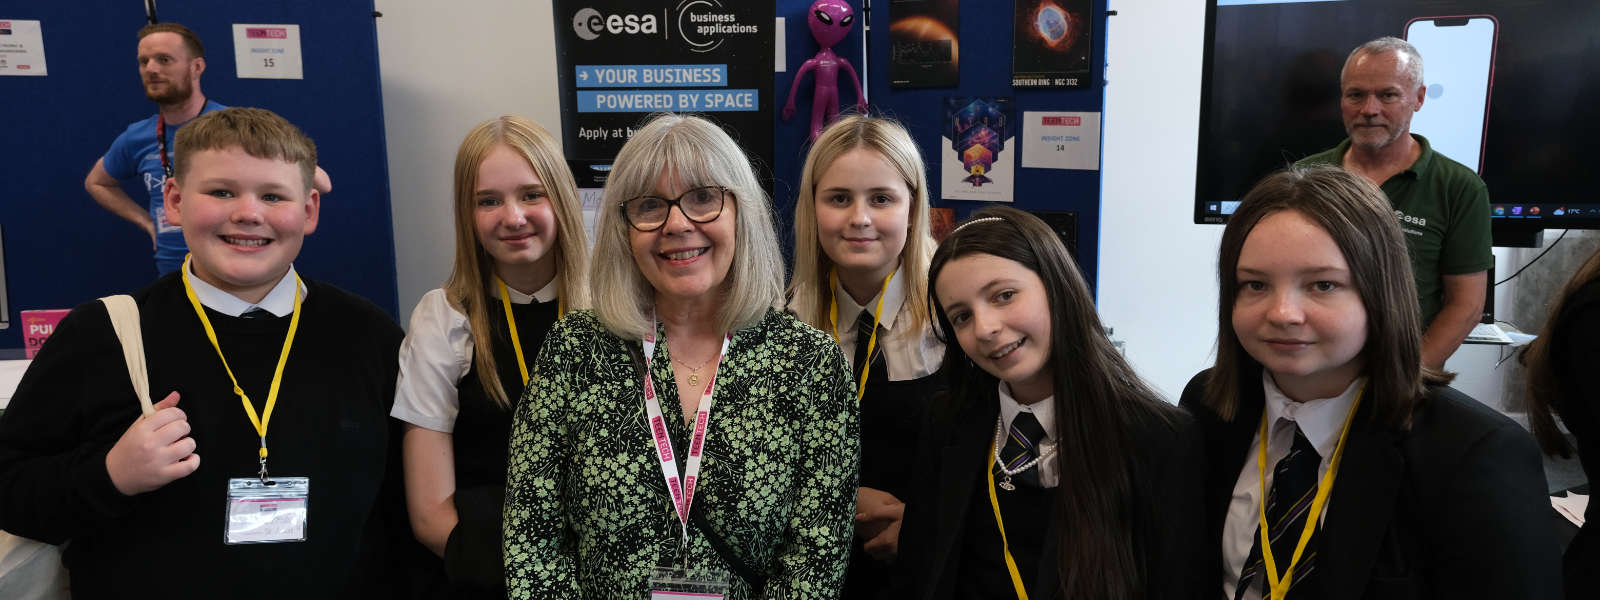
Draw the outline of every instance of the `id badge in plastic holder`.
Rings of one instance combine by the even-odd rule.
[[[649,591],[648,600],[720,600],[725,597],[729,587],[729,576],[725,573],[715,571],[682,569],[669,567],[657,567],[652,569],[648,587]]]
[[[243,544],[300,542],[306,540],[308,520],[309,479],[304,477],[274,477],[264,482],[259,478],[231,478],[228,484],[225,523],[225,544]]]

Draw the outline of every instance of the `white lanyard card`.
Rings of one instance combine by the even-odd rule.
[[[278,477],[264,480],[258,477],[230,479],[228,485],[225,524],[225,545],[244,544],[297,542],[306,541],[308,520],[309,479],[305,477]]]

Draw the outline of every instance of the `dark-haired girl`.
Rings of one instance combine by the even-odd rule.
[[[1298,168],[1268,176],[1243,198],[1223,234],[1219,258],[1219,326],[1216,364],[1192,379],[1182,398],[1205,432],[1209,470],[1205,500],[1212,562],[1207,592],[1231,599],[1482,598],[1548,599],[1560,595],[1558,561],[1541,463],[1532,438],[1516,423],[1445,385],[1449,378],[1422,366],[1418,305],[1403,235],[1385,196],[1365,180],[1336,168]]]
[[[940,244],[930,264],[931,303],[945,344],[959,343],[960,352],[947,352],[941,369],[952,391],[935,402],[913,468],[914,487],[901,531],[896,598],[941,599],[1033,598],[1162,599],[1202,597],[1197,558],[1202,527],[1200,437],[1190,418],[1159,399],[1139,378],[1105,336],[1086,283],[1054,232],[1036,217],[1007,206],[982,209]]]
[[[1551,305],[1550,315],[1541,334],[1527,349],[1521,359],[1528,368],[1528,417],[1533,431],[1543,451],[1548,455],[1570,457],[1573,449],[1553,420],[1558,414],[1576,440],[1577,452],[1591,487],[1600,477],[1600,379],[1593,370],[1600,363],[1600,252],[1595,252],[1575,273]],[[1588,599],[1600,596],[1600,526],[1593,522],[1600,512],[1592,502],[1586,512],[1585,524],[1567,547],[1564,558],[1565,594],[1568,599]]]

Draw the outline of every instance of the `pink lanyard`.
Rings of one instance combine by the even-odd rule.
[[[713,401],[713,394],[718,374],[714,371],[709,378],[698,405],[686,464],[681,484],[678,474],[677,461],[664,416],[655,392],[650,369],[651,362],[656,344],[655,335],[655,320],[653,316],[651,330],[642,340],[645,365],[643,379],[644,395],[650,431],[655,444],[658,461],[679,520],[682,532],[682,544],[687,545],[687,525],[703,455],[704,443]],[[731,341],[731,332],[725,336],[715,364],[720,364],[722,357],[726,355]]]
[[[165,136],[165,132],[166,126],[164,116],[158,112],[158,117],[156,135],[158,139],[158,151],[164,176],[170,178],[173,174],[173,168],[170,163]],[[203,97],[201,101],[202,106],[200,114],[204,114],[207,101]]]
[[[173,170],[170,164],[165,137],[165,124],[164,115],[158,114],[156,134],[159,147],[158,150],[160,162],[163,172],[163,176],[169,178],[173,175]]]

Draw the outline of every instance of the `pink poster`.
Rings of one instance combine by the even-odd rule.
[[[21,319],[26,358],[31,360],[54,331],[56,325],[71,311],[68,309],[52,309],[48,310],[26,310],[21,312]]]

